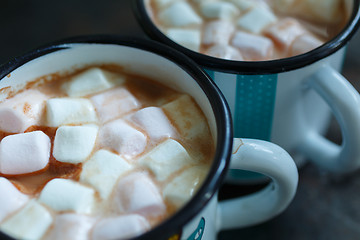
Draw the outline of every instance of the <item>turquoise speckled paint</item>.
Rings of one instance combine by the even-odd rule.
[[[234,137],[252,138],[270,141],[276,93],[277,81],[277,74],[261,75],[238,75],[215,72],[211,70],[205,70],[219,87],[225,96],[232,110],[234,129]],[[225,83],[220,81],[233,81],[233,83]]]
[[[270,140],[275,101],[277,79],[277,75],[237,75],[236,92],[235,110],[233,118],[234,122],[234,137],[252,138],[264,140]]]

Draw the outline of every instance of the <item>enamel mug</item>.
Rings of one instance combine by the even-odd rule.
[[[135,0],[134,5],[134,10],[138,20],[144,31],[149,37],[164,43],[184,53],[196,62],[207,72],[223,93],[230,107],[234,125],[234,136],[266,140],[277,144],[289,152],[294,159],[298,167],[302,166],[306,160],[309,160],[324,170],[335,173],[345,173],[354,171],[360,167],[360,97],[358,92],[340,73],[343,62],[347,44],[359,26],[359,0],[352,0],[352,10],[350,18],[344,29],[335,37],[318,48],[301,55],[277,60],[252,62],[226,60],[208,56],[188,49],[174,42],[164,35],[154,24],[148,15],[143,0]],[[329,125],[332,113],[340,125],[343,140],[341,145],[337,145],[324,137]],[[247,182],[261,181],[261,176],[231,171],[228,180],[237,180]]]
[[[186,205],[169,218],[143,235],[135,239],[199,239],[210,240],[215,239],[219,230],[249,226],[265,221],[284,211],[294,197],[298,181],[298,175],[296,166],[290,155],[284,150],[275,144],[261,140],[233,138],[233,134],[230,110],[222,94],[217,87],[199,67],[191,59],[171,48],[156,42],[117,36],[89,36],[66,40],[40,48],[15,59],[0,67],[0,86],[2,99],[24,87],[28,82],[53,73],[60,73],[94,64],[117,64],[124,67],[128,72],[149,77],[178,91],[190,94],[198,104],[204,113],[208,121],[215,146],[215,155],[209,172],[202,185]],[[247,170],[258,172],[267,176],[272,180],[267,187],[254,194],[223,201],[217,199],[218,191],[229,168]],[[0,231],[1,238],[12,239],[5,233]]]

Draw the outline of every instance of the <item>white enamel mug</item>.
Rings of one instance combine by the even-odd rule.
[[[186,54],[201,66],[215,82],[225,96],[231,109],[234,126],[234,136],[266,140],[277,144],[289,152],[294,159],[298,167],[302,166],[306,160],[309,160],[324,170],[335,173],[345,173],[352,172],[360,167],[360,95],[352,85],[340,74],[346,49],[346,45],[357,29],[359,24],[359,0],[352,0],[352,13],[346,27],[334,38],[320,47],[304,54],[279,60],[252,62],[226,60],[212,57],[190,50],[174,42],[164,35],[153,23],[149,17],[143,0],[136,0],[134,4],[134,10],[138,20],[144,31],[150,37],[166,44]],[[324,137],[329,125],[333,113],[340,126],[343,140],[341,145],[337,145]],[[243,173],[230,172],[229,180],[238,180],[244,182],[254,182],[262,180],[261,176]]]
[[[296,166],[289,154],[283,149],[272,143],[260,140],[246,139],[232,139],[232,132],[231,116],[227,103],[218,88],[196,64],[184,55],[162,44],[150,41],[111,36],[91,36],[67,40],[38,49],[15,59],[0,67],[0,86],[1,100],[23,88],[28,82],[50,74],[66,72],[92,64],[117,64],[123,66],[126,71],[149,77],[178,91],[190,94],[197,102],[206,116],[209,124],[216,148],[213,163],[206,179],[198,191],[187,204],[167,220],[146,233],[138,237],[138,239],[203,239],[207,240],[216,239],[218,231],[225,229],[243,227],[256,224],[270,219],[284,211],[294,197],[298,181],[298,175]],[[251,170],[269,176],[272,180],[268,187],[252,195],[219,202],[217,198],[218,191],[229,167],[233,169]],[[0,237],[10,239],[4,232],[0,232]]]

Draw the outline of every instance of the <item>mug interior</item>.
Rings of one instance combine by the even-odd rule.
[[[348,0],[353,1],[352,6],[352,11],[349,19],[343,30],[338,33],[335,37],[321,46],[304,54],[286,58],[266,61],[241,61],[227,60],[213,57],[193,51],[176,43],[169,38],[158,29],[149,16],[146,5],[146,0],[135,0],[133,3],[133,8],[137,19],[144,32],[153,39],[164,43],[184,53],[203,67],[210,69],[229,73],[260,74],[270,74],[284,72],[304,67],[320,60],[332,54],[345,46],[355,33],[359,26],[360,13],[359,10],[360,0]]]
[[[122,66],[128,72],[148,77],[181,92],[187,93],[193,97],[204,113],[208,121],[216,149],[215,156],[209,173],[202,186],[191,200],[179,211],[164,222],[137,238],[142,239],[166,239],[179,232],[185,224],[201,210],[215,194],[222,181],[229,162],[232,146],[232,139],[231,118],[227,104],[219,90],[202,70],[193,62],[184,55],[158,43],[150,41],[117,37],[91,37],[91,36],[67,40],[38,49],[2,66],[0,70],[0,99],[2,100],[24,88],[28,83],[56,73],[62,75],[90,65],[99,64],[116,64]]]

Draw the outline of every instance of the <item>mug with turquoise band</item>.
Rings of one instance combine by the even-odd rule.
[[[324,170],[336,173],[343,173],[355,171],[360,165],[360,116],[360,96],[354,87],[339,73],[342,67],[347,44],[358,28],[360,15],[359,10],[359,0],[352,0],[352,12],[350,18],[342,31],[329,41],[317,48],[304,54],[282,59],[267,61],[240,61],[226,60],[208,56],[191,50],[176,43],[163,34],[154,24],[148,15],[143,0],[136,0],[134,6],[135,12],[140,24],[147,35],[172,47],[183,52],[197,62],[205,70],[218,86],[225,96],[231,109],[234,125],[234,136],[239,137],[248,137],[271,141],[281,146],[291,154],[300,168],[307,159],[316,164]],[[324,137],[329,125],[333,113],[340,126],[343,140],[341,145],[337,145]],[[231,172],[228,180],[239,180],[247,182],[262,181],[261,177],[248,173]]]

